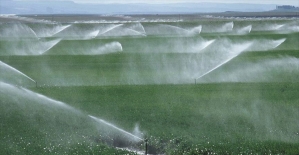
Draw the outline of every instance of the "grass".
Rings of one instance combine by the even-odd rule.
[[[17,69],[37,81],[38,87],[34,83],[20,75],[3,69],[5,76],[0,76],[1,82],[12,83],[9,87],[1,83],[0,98],[0,129],[0,154],[133,154],[135,153],[116,149],[112,146],[130,145],[133,143],[125,144],[129,140],[113,129],[95,123],[88,115],[96,116],[130,132],[138,126],[145,138],[149,139],[149,153],[188,154],[299,154],[298,132],[299,100],[298,96],[299,90],[298,53],[298,32],[290,33],[275,33],[271,31],[263,31],[255,30],[247,35],[236,35],[225,33],[209,33],[208,25],[220,26],[232,20],[210,20],[175,23],[162,23],[185,27],[191,27],[203,25],[203,34],[192,36],[159,36],[155,35],[144,37],[112,37],[87,40],[62,40],[44,55],[34,56],[10,55],[5,45],[8,44],[13,47],[13,42],[18,42],[18,47],[29,42],[25,39],[0,41],[1,61]],[[194,85],[194,79],[198,73],[202,61],[213,66],[213,60],[218,60],[219,56],[208,53],[218,48],[216,44],[200,53],[190,53],[190,46],[202,40],[220,39],[229,40],[234,43],[251,40],[275,40],[285,38],[285,42],[275,49],[245,52],[197,81]],[[83,55],[84,51],[114,41],[121,43],[124,51],[116,53],[101,55]],[[271,20],[264,23],[252,20],[248,21],[237,20],[233,22],[237,28],[251,25],[255,28],[269,24],[281,24],[294,22],[289,20]],[[34,93],[38,93],[67,104],[80,112],[75,112],[55,105],[56,101],[44,98]],[[34,92],[29,93],[18,86],[14,86],[16,81]],[[88,27],[88,24],[75,24],[74,29]],[[145,149],[141,142],[133,145],[140,149]],[[157,23],[143,23],[145,29]],[[42,39],[50,40],[56,37]]]
[[[298,152],[298,143],[296,143],[296,130],[290,119],[296,116],[299,111],[297,94],[298,83],[223,83],[219,84],[181,85],[119,86],[91,87],[58,87],[37,88],[33,89],[38,92],[65,102],[90,114],[103,118],[121,126],[130,131],[137,122],[141,129],[145,131],[147,135],[157,148],[162,145],[168,145],[160,151],[194,151],[197,149],[202,150],[206,149],[221,154],[225,151],[232,153],[236,152],[240,153],[246,151],[257,153],[261,151],[270,151],[278,153],[293,151]],[[290,145],[290,147],[276,147],[281,145]],[[283,135],[283,138],[275,134]],[[268,124],[269,118],[272,123]],[[278,117],[276,112],[280,113]]]

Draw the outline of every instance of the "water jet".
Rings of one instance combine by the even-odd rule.
[[[195,79],[199,79],[205,76],[213,71],[227,63],[236,57],[240,54],[245,50],[251,46],[252,44],[252,42],[248,42],[250,43],[247,43],[239,45],[235,45],[232,50],[233,52],[231,56],[230,57],[219,64],[206,72],[200,76]]]
[[[23,76],[35,83],[37,82],[25,74],[11,66],[7,64],[2,62],[1,60],[0,62],[0,69],[3,69],[14,72]],[[4,73],[3,71],[2,73]]]
[[[110,31],[111,31],[116,28],[121,26],[125,24],[116,24],[118,25],[114,25],[109,28],[108,28],[104,31],[98,34],[100,36],[105,34]]]
[[[135,135],[133,135],[133,134],[122,129],[104,120],[90,115],[87,115],[94,120],[99,123],[102,123],[113,128],[114,129],[121,132],[122,133],[129,136],[138,141],[143,141],[145,140]]]

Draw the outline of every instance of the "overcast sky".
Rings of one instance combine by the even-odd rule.
[[[81,3],[159,3],[157,4],[164,3],[176,3],[193,2],[197,3],[204,2],[209,2],[228,3],[246,3],[265,4],[269,4],[288,5],[292,5],[299,6],[299,0],[73,0],[74,2]]]
[[[262,4],[269,4],[286,5],[290,5],[299,6],[299,0],[67,0],[69,1],[73,1],[77,3],[120,3],[149,3],[153,4],[170,3],[187,3],[185,2],[198,3],[206,2],[215,3],[213,2],[222,3],[243,3]],[[55,1],[53,0],[12,0],[15,1]],[[3,1],[12,1],[10,0],[0,0],[0,2]],[[57,1],[66,1],[64,0],[54,0]]]

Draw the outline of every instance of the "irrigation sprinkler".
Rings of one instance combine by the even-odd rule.
[[[144,139],[137,136],[118,127],[108,122],[96,117],[89,115],[88,116],[96,121],[96,122],[103,123],[106,125],[107,125],[119,131],[120,131],[120,132],[132,137],[141,141],[144,141],[145,145],[145,155],[147,155],[148,149],[148,139]]]

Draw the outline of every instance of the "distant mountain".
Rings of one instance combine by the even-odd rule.
[[[194,13],[217,12],[233,11],[246,12],[259,12],[273,10],[277,7],[275,4],[253,4],[231,3],[185,3],[163,4],[146,4],[142,3],[128,4],[89,4],[75,3],[71,1],[38,1],[0,1],[0,14],[134,14],[149,14],[164,13],[168,14],[177,13]]]

